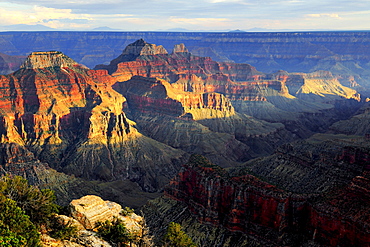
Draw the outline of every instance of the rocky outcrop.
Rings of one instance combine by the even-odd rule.
[[[174,88],[172,84],[160,79],[135,76],[128,81],[116,83],[113,87],[127,99],[127,110],[141,131],[152,138],[175,148],[179,148],[187,152],[204,154],[213,161],[222,166],[227,166],[254,157],[263,153],[269,153],[281,140],[280,136],[286,136],[286,139],[290,139],[282,124],[272,124],[254,119],[237,113],[229,100],[223,94],[213,93],[187,92]],[[272,141],[272,137],[279,140]],[[259,148],[254,149],[257,143]],[[270,140],[268,145],[266,140]]]
[[[134,76],[132,79],[126,82],[121,82],[117,83],[112,87],[122,94],[128,99],[129,108],[133,110],[148,112],[162,112],[164,114],[172,114],[176,117],[180,117],[186,114],[191,115],[193,120],[197,120],[209,118],[225,117],[229,117],[235,114],[234,109],[230,101],[221,94],[215,93],[196,93],[177,90],[170,84],[166,81],[153,78]],[[209,109],[213,114],[208,112]]]
[[[97,196],[89,195],[72,201],[69,206],[71,212],[71,216],[83,225],[85,228],[90,230],[96,228],[96,222],[103,222],[106,220],[112,221],[114,217],[118,217],[123,208],[119,204],[103,200]]]
[[[69,240],[65,240],[63,241],[54,239],[44,233],[41,238],[43,246],[74,247],[80,247],[84,246],[89,247],[93,246],[100,247],[109,247],[113,245],[105,241],[95,232],[96,230],[97,222],[102,222],[111,221],[115,218],[120,219],[130,233],[134,234],[138,237],[130,243],[130,246],[137,247],[140,240],[142,246],[151,246],[148,236],[144,236],[147,232],[145,221],[142,217],[134,213],[125,216],[121,215],[122,208],[121,205],[111,201],[104,201],[101,197],[90,195],[85,196],[74,200],[69,204],[69,216],[63,215],[57,215],[56,218],[61,225],[75,226],[77,230],[76,236]]]
[[[135,127],[135,123],[128,119],[123,110],[126,99],[111,87],[115,80],[105,71],[92,71],[76,63],[71,59],[58,52],[41,52],[31,54],[22,69],[10,75],[1,77],[0,103],[3,107],[1,113],[0,132],[2,142],[17,143],[28,147],[38,158],[52,167],[61,171],[81,177],[106,181],[129,179],[140,184],[144,190],[155,191],[165,184],[178,170],[177,159],[182,159],[184,152],[180,150],[176,150],[140,134]],[[158,173],[156,167],[160,164],[164,168],[163,175],[168,178],[161,181],[156,181]],[[140,168],[141,164],[149,165],[149,169]],[[143,176],[144,170],[147,175]]]
[[[45,247],[112,247],[112,245],[98,237],[96,233],[91,231],[81,230],[80,230],[77,237],[73,241],[65,240],[63,241],[52,238],[48,235],[44,234],[41,237],[42,246]]]
[[[190,52],[188,50],[183,43],[179,44],[178,44],[174,46],[173,53],[186,53]]]
[[[339,182],[331,186],[327,193],[307,194],[289,192],[280,184],[276,187],[253,176],[245,173],[237,176],[231,176],[223,169],[210,163],[202,157],[193,155],[179,174],[166,189],[165,193],[168,197],[185,203],[187,208],[195,215],[201,223],[210,223],[216,226],[225,228],[232,232],[236,231],[255,236],[260,243],[272,243],[276,246],[300,246],[310,243],[314,243],[319,246],[330,246],[347,245],[366,246],[369,240],[368,226],[370,222],[364,215],[368,215],[368,208],[364,205],[368,204],[368,171],[358,171],[359,176],[343,178],[342,175],[337,175],[344,183],[344,189],[334,194]],[[295,166],[305,167],[309,164],[303,163]],[[282,169],[280,173],[292,173]],[[207,237],[203,237],[199,241],[206,241]],[[237,246],[232,244],[227,246]],[[225,244],[221,242],[217,244]]]
[[[78,66],[77,62],[66,56],[61,52],[57,51],[54,51],[50,52],[34,52],[29,55],[23,64],[20,68],[29,69],[39,69],[51,67],[59,67],[63,68],[65,67]]]
[[[167,54],[167,52],[164,48],[164,47],[160,45],[158,46],[154,44],[150,44],[146,42],[142,39],[140,39],[135,42],[131,44],[126,47],[122,54],[125,55],[132,55],[137,56],[146,55],[150,55]]]
[[[75,219],[83,225],[85,229],[90,230],[96,228],[96,223],[99,222],[112,221],[115,217],[121,219],[125,224],[129,231],[134,232],[141,233],[143,230],[143,226],[141,225],[143,221],[142,217],[139,216],[133,213],[129,216],[125,216],[121,215],[122,207],[117,203],[109,201],[105,201],[99,197],[91,195],[87,195],[79,199],[73,200],[69,205],[71,217]]]
[[[272,122],[282,122],[289,131],[294,131],[297,136],[304,138],[315,132],[324,124],[324,129],[341,117],[334,117],[340,112],[349,115],[354,112],[337,109],[337,103],[349,99],[360,100],[360,95],[354,90],[343,86],[330,72],[320,71],[308,74],[300,73],[290,73],[283,71],[279,71],[273,74],[265,74],[257,71],[254,67],[247,64],[239,64],[228,62],[218,62],[206,57],[198,57],[186,52],[175,52],[171,54],[145,55],[141,56],[133,52],[128,58],[128,54],[122,54],[109,65],[101,65],[96,68],[107,69],[113,77],[122,82],[127,81],[136,76],[158,78],[168,81],[177,92],[181,91],[201,94],[210,93],[216,93],[221,94],[230,100],[237,112]],[[324,120],[322,115],[329,114],[334,111],[336,113]],[[174,50],[186,48],[180,45]],[[307,117],[311,120],[306,121]]]
[[[134,61],[137,57],[142,56],[158,55],[163,54],[168,54],[168,53],[164,47],[160,45],[158,46],[154,44],[150,44],[143,40],[144,39],[139,39],[133,43],[128,45],[123,51],[121,55],[116,58],[112,60],[108,66],[104,65],[98,65],[94,68],[99,69],[106,69],[111,73],[112,73],[117,70],[117,67],[119,63],[123,62]]]

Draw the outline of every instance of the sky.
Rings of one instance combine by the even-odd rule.
[[[129,0],[61,0],[57,1],[41,0],[0,0],[0,31],[5,31],[14,28],[19,24],[34,25],[40,25],[59,30],[73,30],[80,31],[103,27],[124,31],[160,31],[175,30],[204,31],[257,30],[277,30],[307,31],[322,30],[370,30],[370,0],[364,0],[259,0]]]

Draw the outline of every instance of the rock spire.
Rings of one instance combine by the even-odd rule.
[[[135,42],[127,46],[123,52],[122,55],[133,55],[137,56],[142,55],[153,55],[164,54],[168,54],[167,50],[161,45],[158,46],[154,44],[150,44],[143,40],[144,39],[140,39]]]
[[[173,53],[186,53],[190,52],[188,50],[182,42],[181,44],[177,44],[174,46]]]

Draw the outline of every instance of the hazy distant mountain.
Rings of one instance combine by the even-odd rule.
[[[96,31],[119,31],[122,29],[117,29],[111,28],[107,26],[101,26],[103,27],[98,27],[91,30]]]
[[[170,29],[167,29],[167,31],[174,32],[193,32],[193,30],[189,30],[184,28],[174,28]]]
[[[40,24],[35,25],[19,24],[18,24],[16,25],[0,26],[0,30],[3,31],[51,31],[56,30],[56,29],[45,26]]]
[[[246,32],[246,31],[238,29],[229,31],[230,32],[236,32],[234,33],[242,32]]]

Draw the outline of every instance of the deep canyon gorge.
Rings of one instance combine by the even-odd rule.
[[[370,80],[370,34],[366,32],[258,33],[85,32],[0,32],[0,139],[0,174],[23,175],[32,185],[54,190],[61,205],[66,205],[72,200],[91,194],[135,208],[145,219],[155,243],[159,245],[166,225],[172,221],[179,222],[198,246],[369,246],[370,154],[369,94]]]

